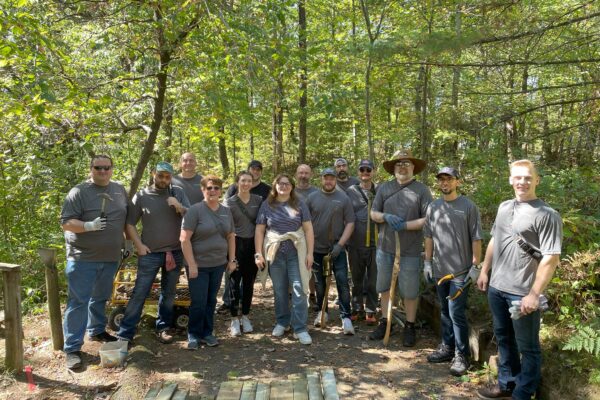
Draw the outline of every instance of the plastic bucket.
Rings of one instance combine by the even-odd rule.
[[[124,361],[127,356],[128,352],[128,341],[114,341],[104,343],[100,348],[99,352],[101,360],[101,366],[107,368],[118,367],[123,365]]]

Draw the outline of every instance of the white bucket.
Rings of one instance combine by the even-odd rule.
[[[102,345],[99,352],[101,359],[101,366],[107,368],[118,367],[123,365],[124,361],[127,356],[128,352],[128,341],[120,341],[107,342]]]

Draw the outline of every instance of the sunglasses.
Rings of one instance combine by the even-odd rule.
[[[107,171],[108,171],[113,167],[111,166],[93,166],[93,170],[94,169],[98,171],[102,170]]]
[[[366,167],[362,167],[358,169],[360,170],[358,171],[363,172],[368,172],[368,173],[372,172],[372,168]]]
[[[217,191],[221,189],[221,187],[217,186],[210,186],[206,187],[206,190],[209,191]]]
[[[405,167],[409,167],[413,165],[412,162],[408,161],[400,161],[395,163],[395,166]]]

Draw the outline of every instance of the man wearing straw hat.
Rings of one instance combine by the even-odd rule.
[[[398,277],[399,288],[406,312],[406,322],[404,331],[403,346],[412,347],[416,342],[415,322],[417,310],[420,276],[420,266],[423,238],[422,228],[425,222],[427,207],[432,200],[432,196],[428,187],[414,179],[414,175],[426,169],[426,162],[413,156],[411,150],[403,149],[394,153],[392,159],[383,163],[383,168],[395,178],[380,185],[373,202],[371,217],[379,226],[379,234],[376,258],[378,273],[376,286],[381,298],[382,319],[377,327],[368,337],[372,340],[380,340],[384,338],[387,322],[387,314],[392,272],[396,250],[395,239],[395,232],[399,233],[401,251],[400,256],[400,271]]]

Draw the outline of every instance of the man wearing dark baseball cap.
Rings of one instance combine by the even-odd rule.
[[[358,184],[359,180],[355,177],[349,176],[348,171],[348,161],[344,158],[337,158],[334,163],[334,167],[336,172],[337,182],[336,187],[346,192],[350,186]]]

